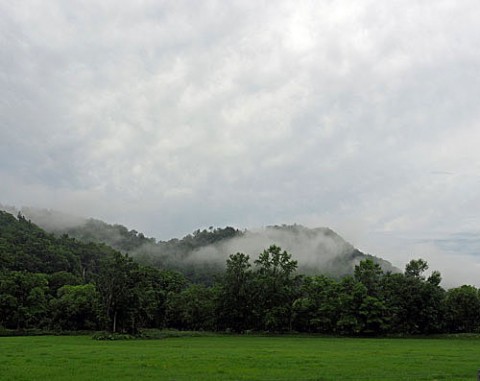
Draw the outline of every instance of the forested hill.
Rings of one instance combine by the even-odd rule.
[[[16,217],[4,211],[0,211],[0,271],[25,271],[33,273],[56,274],[62,274],[72,279],[77,278],[75,282],[87,281],[96,270],[100,260],[115,251],[115,250],[103,244],[81,242],[67,236],[57,237],[46,232],[20,214]]]
[[[166,241],[158,241],[134,230],[130,230],[124,226],[108,224],[100,220],[90,219],[83,220],[70,218],[60,213],[27,208],[24,213],[30,219],[47,230],[59,236],[66,234],[83,242],[104,243],[124,253],[128,253],[140,263],[180,271],[185,274],[190,280],[211,283],[214,276],[223,272],[226,260],[229,255],[239,252],[255,257],[266,247],[275,244],[292,253],[298,261],[300,273],[317,274],[321,273],[337,277],[352,274],[355,266],[363,259],[371,259],[380,265],[384,271],[399,271],[387,261],[361,252],[329,228],[318,228],[312,229],[299,225],[272,226],[261,229],[243,231],[230,227],[198,230],[180,239],[173,239]]]
[[[355,335],[400,334],[423,334],[447,332],[477,332],[480,328],[480,293],[476,288],[468,285],[446,291],[440,286],[441,274],[435,270],[427,278],[428,263],[421,259],[412,260],[406,265],[404,273],[384,272],[379,265],[355,249],[329,229],[308,229],[297,225],[273,227],[254,232],[241,232],[231,228],[198,231],[180,240],[157,242],[134,233],[127,233],[144,243],[138,246],[138,259],[143,252],[145,262],[174,264],[187,272],[201,268],[204,272],[188,274],[210,280],[221,257],[225,259],[225,266],[214,285],[190,283],[180,273],[142,265],[105,244],[81,242],[66,235],[56,236],[43,230],[23,216],[0,212],[0,335],[29,330],[67,331],[104,329],[114,332],[128,332],[134,334],[145,328],[171,328],[189,330],[284,332],[289,331]],[[340,263],[346,268],[357,261],[352,274],[338,279],[323,275],[301,275],[300,262],[312,269],[315,264],[325,266]],[[297,248],[288,252],[271,242],[284,243],[285,249]],[[263,250],[257,250],[257,246],[269,241]],[[244,247],[243,253],[234,249]],[[225,258],[227,252],[235,253]]]
[[[181,274],[159,270],[137,264],[130,258],[102,243],[85,243],[65,235],[58,237],[45,231],[20,214],[16,217],[9,213],[0,210],[0,336],[10,330],[23,331],[27,329],[74,330],[122,329],[136,329],[136,325],[147,324],[164,324],[158,320],[164,318],[165,294],[179,291],[186,281]]]

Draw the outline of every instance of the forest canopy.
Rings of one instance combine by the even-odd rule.
[[[273,243],[251,259],[250,255],[240,252],[230,254],[220,272],[209,282],[193,281],[180,271],[143,264],[130,256],[101,243],[82,242],[65,234],[58,236],[46,232],[21,215],[0,212],[0,326],[5,332],[38,329],[56,331],[103,330],[136,334],[145,328],[172,328],[184,330],[287,332],[304,332],[349,335],[428,334],[447,332],[477,332],[480,327],[480,298],[478,289],[468,285],[446,290],[441,287],[441,275],[437,270],[427,274],[428,263],[422,259],[410,260],[403,272],[386,271],[371,258],[364,258],[355,265],[351,274],[335,277],[325,274],[305,274],[301,272],[295,255]],[[181,246],[200,241],[208,245],[215,244],[218,236],[242,236],[243,232],[228,228],[197,232],[182,241]],[[135,234],[137,240],[150,239]]]

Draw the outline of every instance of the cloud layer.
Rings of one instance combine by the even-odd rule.
[[[0,203],[46,207],[121,223],[162,239],[183,235],[199,227],[233,225],[241,227],[293,222],[331,226],[358,238],[358,244],[370,245],[369,234],[432,236],[480,231],[480,109],[477,104],[480,97],[479,1],[393,1],[383,4],[369,0],[310,2],[206,1],[76,2],[0,1],[0,179]]]

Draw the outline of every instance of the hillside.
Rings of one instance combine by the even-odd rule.
[[[299,273],[314,274],[320,273],[338,277],[353,273],[353,269],[361,260],[369,258],[380,265],[384,271],[399,271],[384,259],[363,253],[329,228],[309,228],[299,225],[282,225],[242,231],[231,227],[198,230],[180,239],[173,239],[166,241],[158,241],[143,234],[118,224],[112,225],[99,220],[91,219],[82,220],[59,213],[34,209],[23,209],[22,213],[43,228],[59,236],[66,234],[83,242],[104,243],[124,253],[128,253],[140,263],[183,272],[190,280],[211,282],[213,276],[222,272],[229,255],[240,251],[255,258],[265,247],[275,244],[290,252],[299,262]]]
[[[163,272],[150,267],[140,266],[127,256],[102,243],[81,242],[66,235],[56,236],[43,230],[20,213],[16,216],[0,210],[0,336],[13,330],[20,332],[31,329],[45,329],[57,331],[71,330],[126,329],[135,330],[138,325],[161,325],[160,319],[165,319],[164,306],[166,293],[179,290],[185,283],[183,275],[177,273]]]
[[[427,262],[421,259],[409,261],[403,273],[392,274],[381,269],[389,263],[360,252],[330,229],[324,228],[311,229],[298,225],[270,227],[253,231],[240,231],[232,228],[199,230],[181,239],[159,242],[122,227],[95,221],[88,222],[84,225],[95,224],[96,229],[75,228],[76,234],[90,232],[88,237],[110,237],[106,232],[120,232],[116,240],[133,248],[132,255],[125,255],[102,243],[82,242],[65,234],[48,233],[23,216],[0,212],[0,335],[34,329],[63,330],[105,330],[136,334],[144,328],[171,328],[183,330],[200,330],[282,332],[291,331],[349,335],[395,333],[405,334],[451,332],[477,332],[480,325],[480,302],[478,290],[470,285],[447,291],[440,287],[441,274],[435,270],[428,277],[423,274],[428,268]],[[188,282],[182,274],[168,269],[179,269],[194,282]],[[151,263],[156,266],[143,266],[137,262]],[[353,277],[340,275],[353,272]]]
[[[42,273],[46,274],[67,273],[84,280],[88,281],[91,273],[96,272],[100,260],[113,252],[113,249],[102,244],[81,242],[65,235],[58,237],[45,231],[20,214],[16,217],[9,213],[0,210],[0,271],[25,271],[33,273]]]

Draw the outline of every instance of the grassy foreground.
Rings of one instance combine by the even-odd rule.
[[[361,339],[294,336],[274,337],[252,336],[224,336],[182,337],[159,340],[97,341],[87,336],[57,337],[52,336],[37,337],[0,337],[0,380],[214,380],[469,380],[476,380],[477,372],[480,367],[480,339]]]

